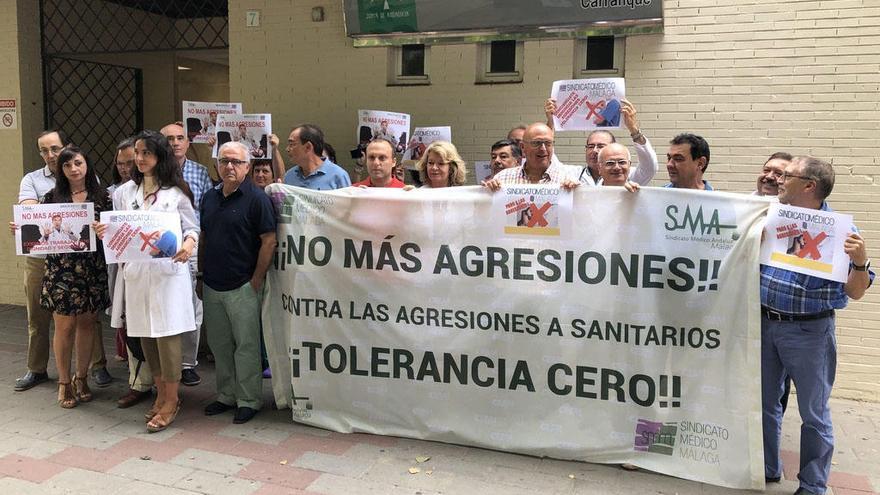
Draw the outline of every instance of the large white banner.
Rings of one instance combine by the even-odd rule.
[[[571,195],[573,226],[567,236],[549,229],[545,235],[511,237],[497,220],[491,192],[479,187],[405,191],[374,188],[318,192],[273,183],[268,189],[279,211],[278,245],[262,315],[277,405],[292,408],[293,420],[341,432],[358,431],[464,444],[533,455],[605,463],[629,463],[658,472],[728,487],[763,489],[763,469],[760,390],[759,241],[768,202],[756,197],[714,192],[645,188],[634,194],[619,188],[580,188]]]

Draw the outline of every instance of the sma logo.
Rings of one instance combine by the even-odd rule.
[[[717,209],[713,209],[711,217],[707,222],[704,216],[702,205],[693,214],[688,204],[682,214],[679,214],[679,209],[678,205],[669,205],[666,210],[666,214],[669,219],[664,225],[667,231],[674,231],[678,230],[689,229],[692,235],[698,232],[703,235],[710,234],[720,235],[722,229],[736,229],[737,225],[721,224],[719,218],[719,214]]]

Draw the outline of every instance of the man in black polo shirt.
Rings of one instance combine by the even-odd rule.
[[[248,148],[238,142],[228,142],[219,148],[217,169],[222,183],[205,194],[201,207],[201,236],[199,252],[199,289],[202,293],[208,342],[215,355],[218,398],[204,409],[207,416],[235,409],[234,423],[240,424],[249,421],[261,407],[262,379],[259,326],[263,286],[266,273],[276,245],[276,225],[273,208],[267,195],[249,179],[250,159]]]

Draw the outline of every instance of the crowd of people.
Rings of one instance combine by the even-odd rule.
[[[148,432],[160,431],[172,423],[181,407],[179,384],[198,385],[197,357],[202,319],[216,364],[217,397],[203,409],[207,416],[234,411],[234,423],[248,422],[262,407],[262,379],[269,374],[261,342],[260,311],[264,281],[276,244],[274,210],[263,188],[274,182],[320,191],[349,187],[434,188],[463,186],[468,168],[452,142],[438,141],[428,144],[416,162],[417,184],[405,184],[405,168],[397,162],[395,143],[383,136],[374,137],[362,152],[366,178],[353,182],[315,124],[296,125],[287,138],[286,151],[292,167],[287,169],[278,136],[268,136],[273,149],[272,159],[254,160],[247,146],[234,140],[220,146],[216,166],[220,183],[212,183],[206,167],[187,158],[189,143],[181,123],[172,123],[157,131],[145,131],[118,144],[111,186],[104,188],[82,150],[68,143],[63,132],[50,129],[36,138],[45,166],[23,177],[19,203],[95,203],[94,228],[100,238],[108,227],[98,221],[98,214],[109,209],[178,212],[184,240],[172,257],[107,267],[100,242],[96,251],[26,257],[24,281],[28,316],[28,371],[15,383],[20,392],[48,380],[49,320],[55,320],[54,352],[58,373],[59,406],[69,408],[92,399],[89,377],[99,386],[109,384],[98,313],[110,307],[111,326],[117,330],[117,354],[129,357],[130,389],[118,402],[119,408],[131,407],[157,392],[146,418]],[[835,312],[863,295],[874,279],[863,238],[854,230],[844,242],[851,263],[847,282],[841,283],[762,265],[760,299],[762,318],[762,394],[765,474],[767,482],[780,481],[782,470],[779,452],[782,413],[787,403],[789,382],[795,382],[802,423],[799,494],[824,494],[831,464],[833,437],[828,401],[836,370]],[[554,100],[545,102],[546,122],[517,126],[490,147],[491,176],[481,184],[492,192],[510,184],[554,184],[565,189],[594,186],[622,187],[634,194],[653,179],[659,168],[656,152],[639,126],[635,105],[622,99],[619,112],[639,160],[634,167],[629,149],[605,128],[586,134],[584,166],[564,165],[555,154]],[[778,197],[779,203],[831,212],[826,200],[834,186],[834,170],[826,160],[780,152],[772,154],[758,172],[754,195]],[[670,139],[665,162],[671,188],[714,191],[705,177],[710,161],[710,144],[699,135],[684,132]],[[71,377],[71,353],[75,351],[76,367]]]

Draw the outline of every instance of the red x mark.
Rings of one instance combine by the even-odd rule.
[[[550,209],[552,205],[550,202],[546,202],[544,205],[539,208],[532,202],[529,206],[531,217],[527,223],[527,227],[535,227],[536,225],[540,227],[544,227],[548,225],[548,221],[544,217],[545,213]]]
[[[594,115],[599,116],[599,112],[604,106],[604,100],[600,100],[595,103],[596,104],[592,104],[588,101],[584,101],[588,109],[588,113],[585,120],[590,120]]]
[[[151,249],[157,249],[153,243],[160,238],[160,231],[154,231],[154,232],[147,234],[140,232],[140,236],[143,241],[143,244],[140,249],[143,253],[148,247]]]
[[[812,237],[809,232],[803,230],[803,237],[804,245],[797,253],[798,257],[804,258],[808,255],[817,260],[821,258],[821,254],[818,248],[820,243],[827,237],[827,233],[821,231],[816,237]]]

